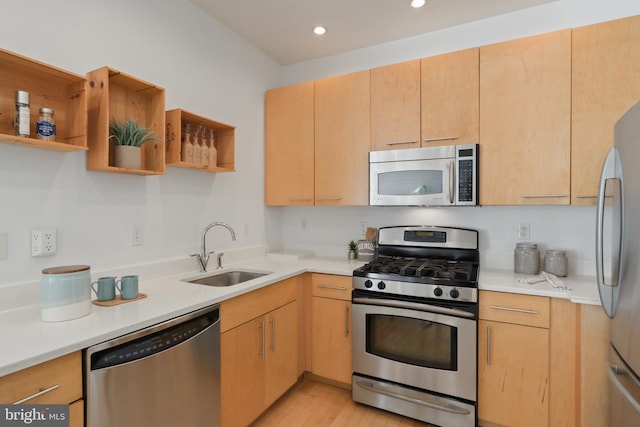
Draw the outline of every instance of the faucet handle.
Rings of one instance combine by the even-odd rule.
[[[219,252],[216,257],[217,261],[217,269],[221,269],[223,268],[222,263],[222,257],[224,254],[224,252]]]

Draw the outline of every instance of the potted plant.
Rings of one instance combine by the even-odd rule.
[[[119,121],[112,119],[109,124],[109,139],[113,140],[115,144],[114,159],[115,166],[125,168],[136,169],[140,169],[142,164],[141,146],[147,142],[159,140],[148,128],[138,124],[131,117],[123,121]]]
[[[357,257],[357,252],[356,254],[357,246],[357,245],[355,241],[353,240],[351,240],[348,245],[348,250],[349,248],[348,255],[348,259],[356,259]]]

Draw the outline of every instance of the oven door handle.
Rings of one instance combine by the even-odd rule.
[[[352,302],[358,304],[373,305],[397,308],[411,309],[426,312],[457,316],[470,318],[474,318],[475,314],[461,310],[436,306],[428,304],[410,302],[408,301],[401,301],[375,298],[361,297],[355,297]]]
[[[371,392],[384,395],[416,404],[438,410],[461,415],[468,415],[472,412],[464,408],[448,403],[444,404],[439,402],[435,399],[432,401],[425,400],[424,398],[418,398],[410,396],[387,389],[383,386],[379,385],[375,386],[373,382],[367,381],[356,381],[356,385]]]

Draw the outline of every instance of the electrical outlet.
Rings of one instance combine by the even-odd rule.
[[[55,254],[57,250],[57,242],[56,229],[52,228],[36,228],[31,231],[31,242],[32,256],[36,257],[39,256],[47,256]]]
[[[360,234],[363,238],[366,234],[366,232],[368,227],[368,223],[363,221],[364,222],[360,222]]]
[[[517,236],[519,240],[529,240],[530,238],[530,224],[524,223],[519,223],[518,225],[517,232]]]
[[[139,246],[143,244],[143,230],[142,225],[138,224],[134,224],[132,229],[131,240],[131,245],[134,246]]]

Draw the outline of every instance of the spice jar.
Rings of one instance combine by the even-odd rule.
[[[536,244],[524,243],[517,243],[514,253],[514,270],[516,273],[531,274],[538,274],[539,272],[540,258],[538,249]]]
[[[53,110],[49,108],[39,108],[39,117],[36,124],[36,134],[38,139],[51,141],[55,140],[56,130],[56,125],[55,120],[53,116]]]
[[[15,115],[14,119],[15,131],[15,135],[21,137],[30,137],[30,119],[29,92],[18,90],[15,93]]]
[[[560,277],[567,277],[567,259],[565,251],[557,250],[547,250],[545,254],[544,261],[544,271],[554,274]]]

